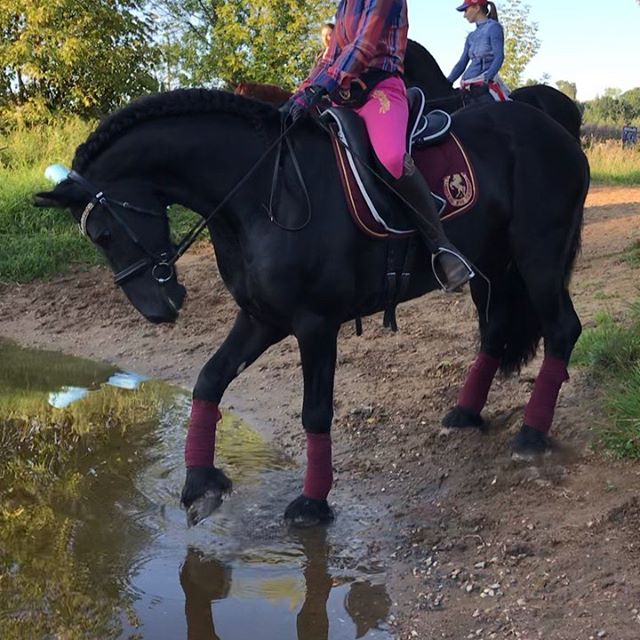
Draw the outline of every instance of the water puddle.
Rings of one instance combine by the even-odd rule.
[[[107,366],[53,353],[25,350],[0,340],[0,637],[4,640],[24,639],[95,638],[221,640],[313,640],[390,639],[385,623],[390,607],[382,564],[376,559],[376,510],[363,504],[343,505],[344,513],[330,529],[288,530],[281,519],[285,505],[298,494],[302,470],[274,450],[258,433],[232,415],[226,415],[219,431],[218,461],[234,481],[234,493],[214,516],[189,530],[178,504],[184,474],[183,447],[190,398],[183,390]]]

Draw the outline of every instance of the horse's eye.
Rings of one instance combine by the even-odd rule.
[[[111,239],[111,233],[107,230],[102,230],[94,239],[94,243],[101,247],[103,249],[107,247]]]

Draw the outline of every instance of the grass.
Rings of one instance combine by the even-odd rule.
[[[45,126],[14,129],[0,138],[0,259],[0,282],[9,283],[25,282],[63,272],[72,264],[95,265],[103,262],[101,255],[87,240],[79,235],[77,225],[66,212],[53,209],[38,209],[33,204],[33,195],[39,191],[51,189],[51,184],[42,176],[48,164],[61,163],[69,166],[77,145],[84,141],[96,124],[71,117],[54,128]],[[198,218],[195,214],[176,207],[171,213],[172,233],[177,237],[186,232]]]
[[[623,260],[633,267],[640,267],[640,241],[635,241],[628,247],[623,254]]]
[[[100,259],[94,249],[79,237],[76,226],[69,216],[59,211],[38,209],[32,203],[35,192],[51,188],[43,176],[44,168],[57,161],[69,165],[76,147],[91,131],[94,125],[75,119],[68,119],[55,128],[50,127],[18,128],[4,135],[0,143],[0,217],[0,282],[23,282],[62,271],[71,263],[95,264]]]
[[[616,322],[610,314],[602,314],[597,318],[596,326],[584,331],[574,351],[572,360],[574,364],[589,367],[591,374],[603,387],[607,420],[600,433],[602,443],[617,456],[623,458],[640,459],[640,302],[632,306],[627,323]]]
[[[625,185],[640,184],[640,147],[632,148],[623,148],[620,141],[605,141],[589,144],[585,149],[590,164],[592,181],[604,184],[621,184]]]

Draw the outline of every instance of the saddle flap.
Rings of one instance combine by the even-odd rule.
[[[377,237],[389,235],[409,235],[416,232],[404,215],[398,213],[399,209],[397,199],[378,176],[388,181],[390,176],[378,159],[371,146],[364,122],[361,117],[350,108],[342,107],[330,107],[322,113],[321,118],[326,122],[331,122],[335,136],[333,142],[339,165],[340,173],[352,212],[359,209],[357,202],[363,200],[367,209],[381,230]],[[357,221],[360,227],[367,228],[361,222]]]

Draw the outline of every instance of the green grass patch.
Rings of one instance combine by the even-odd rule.
[[[636,318],[630,327],[617,323],[609,313],[600,314],[597,318],[595,327],[586,329],[581,336],[573,352],[572,363],[579,366],[588,366],[595,377],[600,380],[622,375],[640,361],[640,323],[637,317],[637,309],[635,306],[633,312]]]
[[[601,314],[597,319],[595,327],[585,330],[577,344],[572,357],[573,364],[589,367],[591,374],[602,385],[607,422],[600,431],[601,442],[619,457],[634,459],[640,459],[640,302],[632,306],[629,320],[624,324],[616,321],[610,314]]]
[[[640,267],[640,241],[635,241],[626,249],[623,255],[623,260],[629,264],[634,267]]]
[[[610,449],[619,457],[640,460],[640,364],[637,364],[632,370],[625,375],[623,381],[609,391],[607,402],[608,413],[611,417],[611,423],[602,430],[602,440],[606,447]]]
[[[606,141],[591,143],[585,150],[590,164],[592,181],[607,184],[640,184],[640,148],[623,148],[621,142],[615,141]]]
[[[78,233],[78,227],[67,212],[55,209],[40,209],[33,205],[34,194],[42,190],[49,190],[52,186],[44,177],[44,171],[48,165],[55,163],[70,164],[78,144],[84,141],[96,124],[70,118],[55,128],[45,126],[16,129],[8,133],[0,139],[0,266],[0,282],[10,283],[25,282],[63,272],[72,264],[103,264],[104,260],[98,250]],[[179,207],[173,207],[170,214],[172,233],[175,239],[181,238],[200,218],[195,214]],[[200,238],[205,239],[209,236],[205,231]]]
[[[95,125],[76,119],[68,119],[55,128],[49,127],[17,128],[2,136],[0,143],[0,244],[0,282],[23,282],[62,271],[69,265],[75,263],[96,264],[100,259],[98,253],[78,234],[77,227],[69,215],[61,211],[38,209],[32,204],[34,193],[51,187],[42,174],[49,164],[60,162],[69,165],[77,145],[85,139]]]

